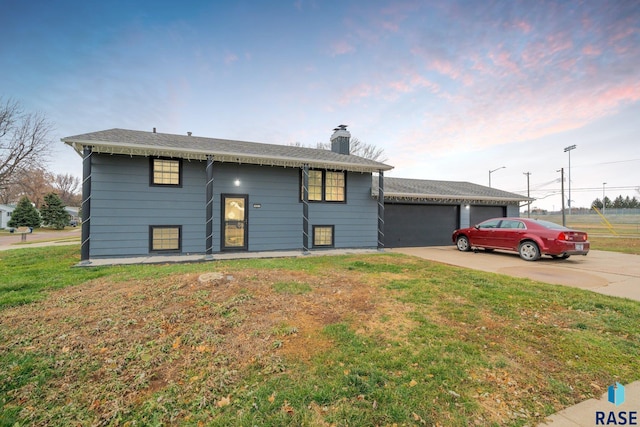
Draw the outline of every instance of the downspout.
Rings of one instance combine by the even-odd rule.
[[[309,206],[308,200],[309,194],[308,195],[309,175],[309,165],[305,164],[303,167],[303,172],[302,185],[303,189],[302,193],[303,215],[303,254],[309,254],[309,237],[308,233],[309,225],[309,214],[308,210]]]
[[[81,264],[90,264],[90,231],[91,209],[91,197],[92,159],[92,146],[83,146],[83,171],[82,194],[82,199],[81,208],[82,212],[81,241]]]
[[[379,189],[378,196],[378,250],[380,251],[384,250],[384,174],[382,170],[379,170],[379,179],[378,185]]]
[[[206,173],[207,178],[206,187],[206,241],[205,245],[206,249],[206,258],[212,258],[213,254],[213,165],[214,161],[212,155],[207,156]]]

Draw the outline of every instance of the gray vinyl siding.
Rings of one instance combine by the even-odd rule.
[[[182,253],[204,253],[206,240],[206,162],[183,160],[182,187],[149,186],[150,158],[102,155],[94,154],[92,158],[92,174],[90,258],[149,255],[149,225],[171,225],[182,226]],[[300,169],[213,162],[213,253],[221,251],[221,210],[222,195],[247,195],[248,251],[302,250],[302,215],[303,205],[300,201]],[[377,246],[377,203],[371,196],[371,173],[347,173],[347,203],[309,203],[309,229],[311,246],[313,225],[335,225],[334,239],[336,248],[373,247]],[[234,185],[237,178],[241,184]]]
[[[508,204],[506,208],[506,213],[507,217],[519,217],[520,215],[520,209],[519,204]]]
[[[312,245],[312,235],[313,225],[334,225],[334,244],[336,248],[372,248],[377,246],[377,201],[371,197],[371,174],[365,173],[348,173],[346,181],[347,189],[347,203],[309,203],[309,231],[310,237],[309,244]]]
[[[298,190],[300,169],[250,165],[242,165],[223,163],[214,163],[213,168],[214,183],[213,210],[214,219],[213,224],[213,252],[220,252],[221,234],[221,198],[223,194],[248,195],[246,214],[248,218],[248,251],[288,250],[302,248],[302,208],[298,201]],[[239,186],[234,185],[237,178],[241,182]]]
[[[300,169],[245,165],[241,166],[222,163],[214,163],[214,252],[220,251],[221,215],[221,194],[248,194],[248,251],[293,250],[302,249],[302,214],[303,206],[300,200]],[[309,202],[309,245],[311,245],[313,225],[335,225],[334,237],[336,248],[369,247],[377,247],[377,203],[371,196],[371,173],[347,173],[347,203]],[[241,185],[235,186],[234,181],[238,178]],[[261,206],[254,209],[255,203]]]
[[[149,254],[149,225],[182,225],[182,253],[199,253],[204,251],[205,215],[205,176],[203,163],[183,161],[183,187],[153,187],[149,185],[149,158],[139,157],[111,156],[93,154],[92,159],[92,178],[90,250],[91,257],[105,257],[143,255]]]

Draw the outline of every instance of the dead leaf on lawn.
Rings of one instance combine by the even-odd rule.
[[[231,401],[230,396],[226,396],[228,397],[223,397],[219,400],[216,402],[216,406],[220,408],[227,406],[231,404]]]

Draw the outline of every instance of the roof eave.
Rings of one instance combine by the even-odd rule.
[[[384,195],[385,198],[407,199],[419,199],[423,200],[427,199],[438,200],[440,199],[470,201],[506,201],[510,202],[529,201],[534,201],[535,199],[524,197],[512,197],[496,196],[494,197],[490,196],[468,195],[443,195],[439,194],[415,193],[385,192]],[[377,194],[373,195],[377,197]]]
[[[251,155],[244,153],[207,151],[156,146],[152,147],[136,144],[121,144],[110,142],[62,138],[61,141],[71,146],[81,155],[84,146],[92,146],[94,152],[109,154],[117,154],[134,156],[159,156],[183,158],[189,160],[205,160],[209,156],[214,156],[216,161],[287,167],[301,167],[307,164],[312,167],[344,170],[358,172],[367,172],[388,171],[394,167],[381,163],[369,165],[346,162],[326,161],[315,159],[296,158],[283,156]]]

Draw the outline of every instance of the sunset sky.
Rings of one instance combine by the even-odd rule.
[[[55,126],[51,171],[81,175],[81,158],[59,138],[103,129],[120,128],[183,134],[280,144],[327,142],[335,125],[348,124],[353,137],[385,149],[387,163],[396,167],[387,176],[472,182],[488,186],[489,171],[505,166],[491,174],[492,186],[526,195],[528,171],[534,206],[550,209],[560,208],[560,167],[568,174],[567,146],[577,145],[571,153],[572,205],[588,207],[606,186],[606,196],[640,196],[640,4],[637,0],[533,1],[404,1],[138,1],[45,1],[3,0],[0,16],[0,98],[18,100],[27,111],[42,111]]]

